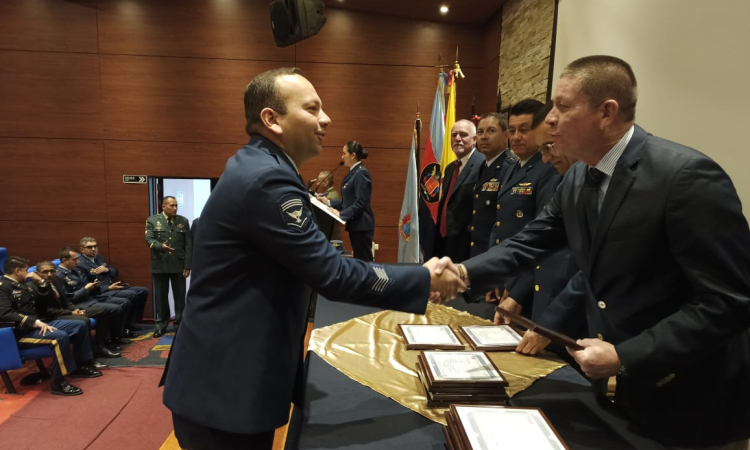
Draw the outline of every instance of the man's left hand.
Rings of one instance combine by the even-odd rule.
[[[77,309],[72,312],[73,315],[81,316],[85,316],[85,310],[79,309]]]
[[[120,281],[118,281],[111,284],[110,283],[109,290],[120,290],[125,289],[125,286],[122,286]]]
[[[597,339],[583,339],[576,342],[585,348],[582,350],[574,350],[567,348],[568,353],[575,358],[583,371],[587,376],[593,379],[602,379],[618,375],[622,364],[613,345],[607,342]]]
[[[527,330],[524,334],[522,339],[515,350],[516,352],[528,355],[535,355],[545,349],[550,342],[550,340],[531,330]]]
[[[190,276],[191,270],[188,269],[184,269],[183,272],[183,277],[186,278]]]

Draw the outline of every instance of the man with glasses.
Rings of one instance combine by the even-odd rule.
[[[54,347],[54,356],[52,360],[52,371],[53,377],[51,393],[56,395],[69,396],[79,395],[84,392],[70,383],[64,378],[68,375],[85,378],[93,378],[103,376],[101,372],[92,367],[93,357],[88,327],[81,321],[57,320],[44,322],[40,319],[36,304],[40,295],[48,295],[50,288],[49,283],[35,273],[28,273],[28,260],[12,255],[6,261],[3,269],[5,273],[0,280],[0,322],[14,323],[14,332],[19,348],[34,348],[41,345]],[[33,288],[25,283],[28,277],[31,281]]]
[[[59,257],[61,262],[57,270],[57,276],[63,280],[65,287],[65,293],[75,307],[84,309],[91,306],[96,306],[108,310],[112,317],[112,325],[111,330],[112,338],[109,348],[115,351],[121,350],[120,344],[131,344],[130,340],[124,337],[125,322],[130,304],[128,300],[116,297],[101,296],[99,288],[100,284],[99,279],[89,283],[87,273],[79,267],[79,257],[77,251],[72,247],[63,247],[60,251]]]
[[[95,347],[94,354],[98,357],[112,358],[121,356],[121,353],[108,349],[105,345],[111,341],[111,311],[94,305],[89,306],[84,309],[71,305],[67,298],[65,284],[62,278],[56,276],[56,270],[52,262],[48,261],[37,262],[37,273],[50,287],[50,292],[46,295],[40,297],[37,306],[44,320],[82,320],[91,329],[91,318],[95,319],[97,323],[95,338]],[[107,367],[95,362],[94,367],[98,368]]]
[[[141,330],[136,326],[136,322],[142,320],[145,306],[149,291],[146,287],[130,286],[119,281],[113,281],[118,275],[117,269],[109,265],[99,253],[96,239],[92,237],[83,237],[80,241],[80,252],[79,267],[87,272],[89,281],[99,280],[100,295],[118,297],[127,299],[130,303],[129,315],[126,319],[126,329],[124,333],[125,337],[134,337],[133,331]]]

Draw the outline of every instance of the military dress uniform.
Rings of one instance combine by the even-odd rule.
[[[303,370],[304,340],[311,289],[328,299],[424,314],[431,286],[429,272],[425,267],[409,265],[398,266],[380,265],[340,256],[316,225],[307,190],[292,161],[272,141],[254,134],[249,143],[231,158],[204,208],[195,249],[195,268],[182,323],[175,338],[165,375],[164,404],[174,413],[176,434],[183,448],[191,448],[191,430],[202,428],[249,435],[270,433],[288,421],[290,402],[302,400],[304,381]]]
[[[562,177],[552,165],[543,163],[541,152],[537,152],[522,167],[518,161],[511,170],[507,172],[497,196],[495,218],[490,235],[490,247],[497,245],[504,240],[511,237],[524,228],[526,224],[535,218],[547,204],[551,198]],[[531,311],[534,294],[534,271],[530,270],[506,282],[505,287],[509,292],[509,296],[522,305],[527,312]],[[561,281],[564,286],[570,278]]]
[[[346,222],[345,228],[349,235],[354,257],[365,261],[373,261],[372,244],[374,236],[375,220],[371,205],[372,181],[370,173],[361,162],[356,162],[342,181],[341,200],[330,200],[330,206],[340,211],[340,218]]]
[[[151,250],[150,269],[154,282],[154,301],[156,308],[156,330],[164,333],[171,317],[168,300],[169,286],[170,281],[174,297],[175,315],[175,326],[180,323],[185,305],[186,281],[182,271],[191,269],[193,240],[188,219],[177,214],[170,220],[165,214],[161,213],[149,217],[146,222],[146,242]],[[175,250],[166,252],[161,250],[164,242]]]
[[[120,342],[125,333],[126,319],[130,306],[130,302],[124,298],[100,296],[97,289],[88,290],[84,287],[89,283],[87,272],[79,267],[70,270],[60,265],[57,269],[56,276],[63,280],[65,289],[65,294],[72,303],[74,307],[84,309],[93,306],[107,310],[111,316],[111,325],[110,330],[114,343]]]
[[[518,158],[507,148],[503,153],[499,154],[489,166],[485,162],[480,166],[474,191],[473,209],[470,230],[471,234],[470,249],[470,256],[473,257],[486,251],[489,247],[490,235],[495,221],[497,196],[505,176]]]
[[[128,328],[134,327],[137,320],[142,320],[146,301],[147,301],[149,291],[146,287],[130,286],[123,289],[111,290],[108,288],[119,273],[117,269],[107,264],[101,255],[97,255],[93,258],[81,254],[79,258],[79,267],[87,272],[89,281],[100,280],[100,294],[106,296],[113,296],[127,299],[130,303],[129,313],[126,319],[126,324]],[[97,274],[93,271],[102,265],[106,263],[108,271]]]
[[[57,382],[70,373],[75,373],[79,367],[85,367],[86,362],[93,360],[90,332],[83,321],[54,320],[45,323],[58,329],[48,332],[43,336],[40,329],[34,327],[35,322],[40,319],[36,304],[40,295],[48,295],[50,287],[46,282],[38,286],[38,291],[34,292],[30,287],[4,275],[0,280],[0,322],[11,322],[15,324],[14,332],[20,348],[33,348],[42,345],[51,345],[55,348],[52,369],[53,377]],[[73,351],[69,350],[72,343]]]

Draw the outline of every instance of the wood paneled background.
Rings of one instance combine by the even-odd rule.
[[[377,262],[396,261],[398,217],[403,196],[411,133],[418,103],[426,130],[436,82],[438,52],[450,63],[459,47],[459,60],[467,77],[458,84],[457,117],[469,117],[474,94],[477,114],[495,109],[501,13],[482,26],[457,25],[406,19],[328,8],[326,25],[318,36],[283,49],[275,47],[269,23],[268,0],[188,0],[170,1],[132,0],[5,0],[0,3],[0,143],[3,207],[0,217],[0,246],[35,261],[55,258],[61,245],[75,245],[84,234],[97,237],[102,253],[130,284],[150,287],[149,256],[143,233],[149,202],[147,186],[122,184],[122,174],[143,174],[168,177],[220,177],[227,158],[248,140],[244,133],[243,88],[253,76],[270,68],[299,65],[316,87],[332,120],[323,155],[300,168],[306,180],[338,163],[342,145],[355,138],[371,152],[366,164],[374,179],[373,206],[376,218]],[[345,168],[335,174],[339,185]]]

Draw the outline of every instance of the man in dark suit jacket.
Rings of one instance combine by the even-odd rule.
[[[444,190],[439,202],[437,219],[438,231],[435,238],[434,249],[435,256],[449,256],[453,262],[458,262],[468,259],[471,240],[470,230],[474,192],[475,185],[479,168],[485,161],[484,155],[475,150],[476,134],[476,127],[470,120],[459,120],[454,125],[451,131],[451,147],[457,159],[446,166],[443,185]]]
[[[737,443],[735,449],[747,444],[750,436],[750,339],[750,231],[733,184],[718,164],[693,149],[653,136],[635,125],[636,79],[628,63],[610,56],[590,56],[575,61],[564,69],[553,96],[554,107],[547,118],[557,150],[581,160],[567,174],[545,211],[519,234],[478,257],[465,262],[466,278],[472,288],[485,289],[526,268],[567,243],[583,272],[589,293],[585,306],[590,334],[601,338],[578,340],[584,350],[570,351],[585,373],[602,385],[610,376],[617,376],[615,404],[648,434],[668,445],[695,448]]]
[[[249,143],[230,158],[202,213],[195,249],[195,269],[181,327],[175,339],[165,373],[164,404],[173,412],[174,428],[182,449],[235,448],[271,449],[274,431],[288,421],[290,402],[302,400],[303,376],[303,345],[311,287],[328,299],[358,303],[423,314],[429,300],[441,302],[462,288],[454,272],[437,273],[448,261],[431,260],[425,267],[378,265],[340,256],[314,222],[309,196],[297,167],[322,152],[323,138],[330,121],[313,86],[295,69],[275,69],[258,75],[245,89],[245,103]]]

